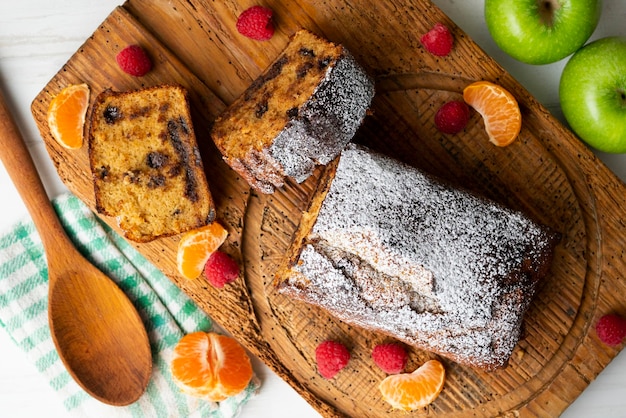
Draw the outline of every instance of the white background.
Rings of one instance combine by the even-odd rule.
[[[30,103],[44,86],[116,6],[123,3],[119,0],[25,0],[15,1],[1,0],[0,5],[0,84],[20,126],[50,196],[54,196],[65,190],[50,161],[30,113]],[[62,417],[66,415],[54,392],[15,346],[4,331],[0,331],[0,417]],[[561,114],[558,102],[558,79],[566,60],[550,65],[538,67],[518,63],[498,50],[485,28],[483,16],[483,0],[432,0],[440,7],[484,49],[499,62],[550,110],[560,119]],[[592,417],[626,417],[626,354],[621,353],[563,414],[565,418]],[[242,417],[269,417],[276,418],[297,416],[303,418],[320,417],[294,390],[257,361],[254,368],[263,381],[260,394],[245,407]],[[4,168],[0,164],[0,193],[3,203],[0,207],[0,230],[4,230],[27,213]],[[625,35],[626,2],[605,0],[601,23],[591,39],[612,35]],[[626,157],[622,155],[600,155],[603,161],[622,179],[626,178]]]

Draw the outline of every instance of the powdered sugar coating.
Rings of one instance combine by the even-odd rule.
[[[306,245],[293,269],[295,273],[283,286],[283,291],[325,308],[343,320],[390,334],[410,344],[442,354],[462,363],[492,369],[505,365],[519,338],[522,319],[534,293],[536,282],[546,269],[544,265],[550,258],[553,243],[552,234],[523,215],[461,190],[453,189],[413,168],[387,157],[350,144],[342,153],[336,173]]]
[[[324,77],[310,98],[299,111],[297,116],[291,119],[275,139],[270,147],[270,154],[281,166],[285,175],[293,178],[300,183],[310,176],[317,164],[326,164],[338,155],[353,137],[363,120],[374,96],[374,84],[370,77],[346,49],[334,65],[330,65]]]

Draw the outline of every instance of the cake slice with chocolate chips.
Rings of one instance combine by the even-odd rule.
[[[325,165],[338,155],[355,134],[365,117],[374,95],[374,82],[344,46],[330,42],[304,29],[295,33],[283,52],[215,122],[211,136],[227,163],[245,179],[255,190],[268,194],[283,186],[286,176],[301,182],[310,176],[317,164]]]
[[[99,213],[116,217],[127,238],[139,242],[147,242],[157,238],[176,234],[205,225],[215,217],[214,204],[209,190],[195,136],[190,114],[187,93],[182,87],[164,85],[128,92],[114,92],[108,89],[97,97],[92,109],[89,139],[89,156],[95,191],[96,208]]]

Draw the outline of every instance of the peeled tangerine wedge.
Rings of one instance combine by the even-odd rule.
[[[50,131],[52,135],[59,144],[68,149],[77,149],[82,147],[84,138],[84,127],[86,114],[89,103],[89,88],[85,83],[66,86],[57,96],[52,99],[47,114],[47,120]]]
[[[177,252],[177,267],[180,274],[187,279],[194,279],[198,277],[202,274],[204,267],[210,257],[224,242],[228,235],[227,230],[220,224],[215,221],[205,226],[191,231],[184,234],[179,242]]]
[[[250,359],[244,348],[232,337],[211,332],[195,332],[183,336],[174,349],[173,356],[169,366],[175,384],[186,394],[213,402],[219,402],[238,394],[246,388],[253,377],[253,371]]]
[[[406,411],[410,411],[425,407],[434,401],[439,395],[444,385],[445,377],[445,370],[442,364],[436,360],[430,360],[411,373],[406,373],[390,375],[381,382],[379,386],[383,399],[395,408]]]
[[[471,84],[466,87],[463,92],[463,97],[466,103],[475,109],[482,117],[485,125],[485,129],[491,142],[498,146],[504,147],[512,143],[517,137],[521,129],[522,121],[520,109],[518,103],[512,94],[502,87],[496,84],[486,81],[479,81]]]

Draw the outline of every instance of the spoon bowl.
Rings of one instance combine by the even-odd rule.
[[[148,384],[152,367],[151,351],[145,326],[133,304],[116,284],[80,254],[66,234],[50,202],[32,159],[3,97],[0,92],[0,158],[29,211],[42,241],[48,264],[49,285],[48,298],[48,317],[51,335],[60,357],[71,376],[87,393],[104,403],[119,406],[132,404],[144,393]]]
[[[72,257],[72,265],[62,270],[49,265],[49,271],[56,271],[55,278],[50,281],[48,309],[49,324],[52,336],[61,359],[76,381],[95,398],[105,403],[116,405],[127,405],[136,401],[144,391],[149,380],[151,365],[151,355],[146,332],[139,316],[122,290],[113,282],[87,261],[77,262],[79,255]]]

